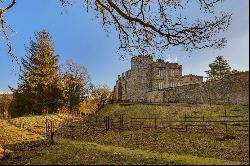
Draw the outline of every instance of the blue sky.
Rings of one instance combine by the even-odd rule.
[[[130,56],[123,60],[121,60],[116,52],[119,45],[117,34],[114,30],[108,37],[97,20],[95,20],[94,15],[85,11],[80,3],[76,2],[74,6],[66,10],[58,5],[58,1],[44,0],[27,0],[23,1],[18,1],[12,10],[6,15],[8,22],[16,32],[10,34],[12,43],[14,48],[14,52],[19,58],[25,55],[25,45],[29,46],[30,39],[33,37],[34,33],[43,29],[47,29],[52,34],[56,53],[60,55],[60,64],[64,63],[67,59],[72,59],[86,67],[94,84],[106,84],[112,89],[117,78],[117,75],[130,68]],[[167,59],[180,63],[183,67],[183,74],[189,74],[189,73],[206,76],[204,71],[208,69],[208,64],[212,62],[217,55],[222,55],[228,60],[232,68],[239,70],[249,70],[249,0],[226,0],[223,4],[222,9],[233,13],[233,19],[230,28],[222,34],[227,37],[228,43],[224,49],[220,50],[209,49],[196,51],[189,53],[176,49],[171,49],[163,56]],[[0,42],[0,91],[9,91],[8,86],[16,87],[18,78],[17,71],[17,66],[13,69],[11,59],[6,53],[6,47],[4,47],[4,41],[1,35]]]

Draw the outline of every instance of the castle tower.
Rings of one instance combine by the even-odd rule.
[[[126,92],[128,92],[128,96],[130,96],[132,101],[138,101],[143,102],[141,101],[146,101],[147,97],[147,92],[152,89],[151,88],[152,81],[151,76],[151,70],[153,62],[153,60],[152,56],[144,56],[140,55],[131,58],[131,78],[129,82],[127,87],[130,89]]]

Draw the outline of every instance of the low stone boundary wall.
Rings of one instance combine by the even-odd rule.
[[[238,73],[227,75],[223,79],[204,82],[203,83],[186,85],[178,87],[172,88],[168,88],[163,91],[159,92],[149,92],[148,98],[148,102],[153,102],[176,103],[180,103],[203,104],[249,104],[249,71]]]

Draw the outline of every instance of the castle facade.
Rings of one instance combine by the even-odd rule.
[[[131,58],[131,69],[125,72],[120,75],[118,75],[118,79],[114,88],[114,101],[135,102],[162,102],[162,91],[167,88],[172,88],[184,85],[191,84],[200,83],[204,80],[202,76],[190,75],[182,76],[182,66],[177,63],[173,63],[167,62],[161,59],[154,61],[152,56],[136,56]]]

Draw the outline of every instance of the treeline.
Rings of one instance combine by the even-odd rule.
[[[94,86],[91,82],[89,74],[84,66],[77,63],[72,60],[68,60],[64,65],[58,66],[59,56],[55,54],[52,38],[49,32],[44,30],[35,34],[34,40],[31,39],[30,46],[25,49],[27,53],[24,58],[21,59],[21,68],[18,81],[18,85],[16,89],[11,87],[10,88],[13,93],[12,99],[7,110],[5,107],[4,112],[9,111],[12,117],[21,116],[30,114],[35,115],[40,115],[46,113],[50,113],[67,112],[77,114],[82,112],[87,113],[93,113],[101,109],[111,98],[111,91],[105,86]]]

